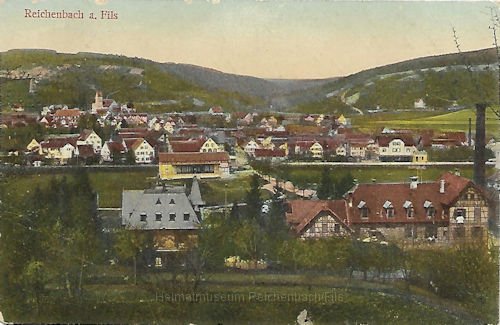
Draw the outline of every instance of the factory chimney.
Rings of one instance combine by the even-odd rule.
[[[476,104],[476,122],[475,143],[474,158],[473,179],[474,183],[479,186],[486,186],[485,169],[485,153],[486,137],[485,132],[486,124],[485,126],[486,103]]]

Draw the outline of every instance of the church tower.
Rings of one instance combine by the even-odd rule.
[[[103,101],[102,92],[100,91],[96,91],[95,100],[94,104],[93,102],[92,105],[92,114],[96,114],[99,109],[103,109]]]

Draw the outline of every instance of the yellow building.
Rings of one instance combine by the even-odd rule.
[[[27,145],[26,149],[31,152],[32,151],[39,150],[40,146],[40,144],[36,139],[32,139],[30,143]]]
[[[309,150],[313,158],[322,158],[323,156],[323,147],[317,142],[315,142],[310,148]]]
[[[427,163],[428,161],[428,155],[426,151],[416,151],[413,155],[412,162],[415,163]]]
[[[203,144],[200,149],[200,152],[208,153],[215,152],[220,152],[224,151],[223,149],[223,145],[222,147],[216,143],[213,139],[209,138],[203,143]]]
[[[227,152],[209,152],[205,153],[195,152],[186,152],[178,153],[173,152],[169,153],[160,153],[159,158],[159,175],[162,180],[185,179],[196,177],[199,178],[219,178],[229,175],[229,166],[230,160]]]

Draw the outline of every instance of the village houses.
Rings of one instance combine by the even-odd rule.
[[[293,200],[289,202],[286,214],[287,221],[298,237],[305,238],[324,238],[334,236],[353,236],[363,239],[396,242],[410,244],[441,244],[445,245],[470,240],[487,242],[489,205],[487,197],[483,190],[466,178],[450,173],[445,173],[435,182],[421,182],[415,177],[408,183],[382,183],[356,184],[342,199],[329,201],[313,200],[309,201]]]

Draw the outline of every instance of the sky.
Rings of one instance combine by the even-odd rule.
[[[498,8],[498,2],[389,1],[276,0],[42,0],[0,0],[0,51],[23,48],[44,48],[66,53],[89,52],[106,53],[145,58],[160,62],[188,63],[215,69],[225,72],[267,78],[302,79],[323,78],[348,75],[362,70],[419,57],[457,52],[452,30],[456,29],[461,51],[467,51],[491,47],[493,43],[490,8]],[[25,17],[25,9],[56,11],[66,10],[72,12],[79,10],[85,14],[85,19],[49,19]],[[100,19],[102,10],[113,11],[119,19]],[[88,19],[89,14],[94,13],[99,19]]]

